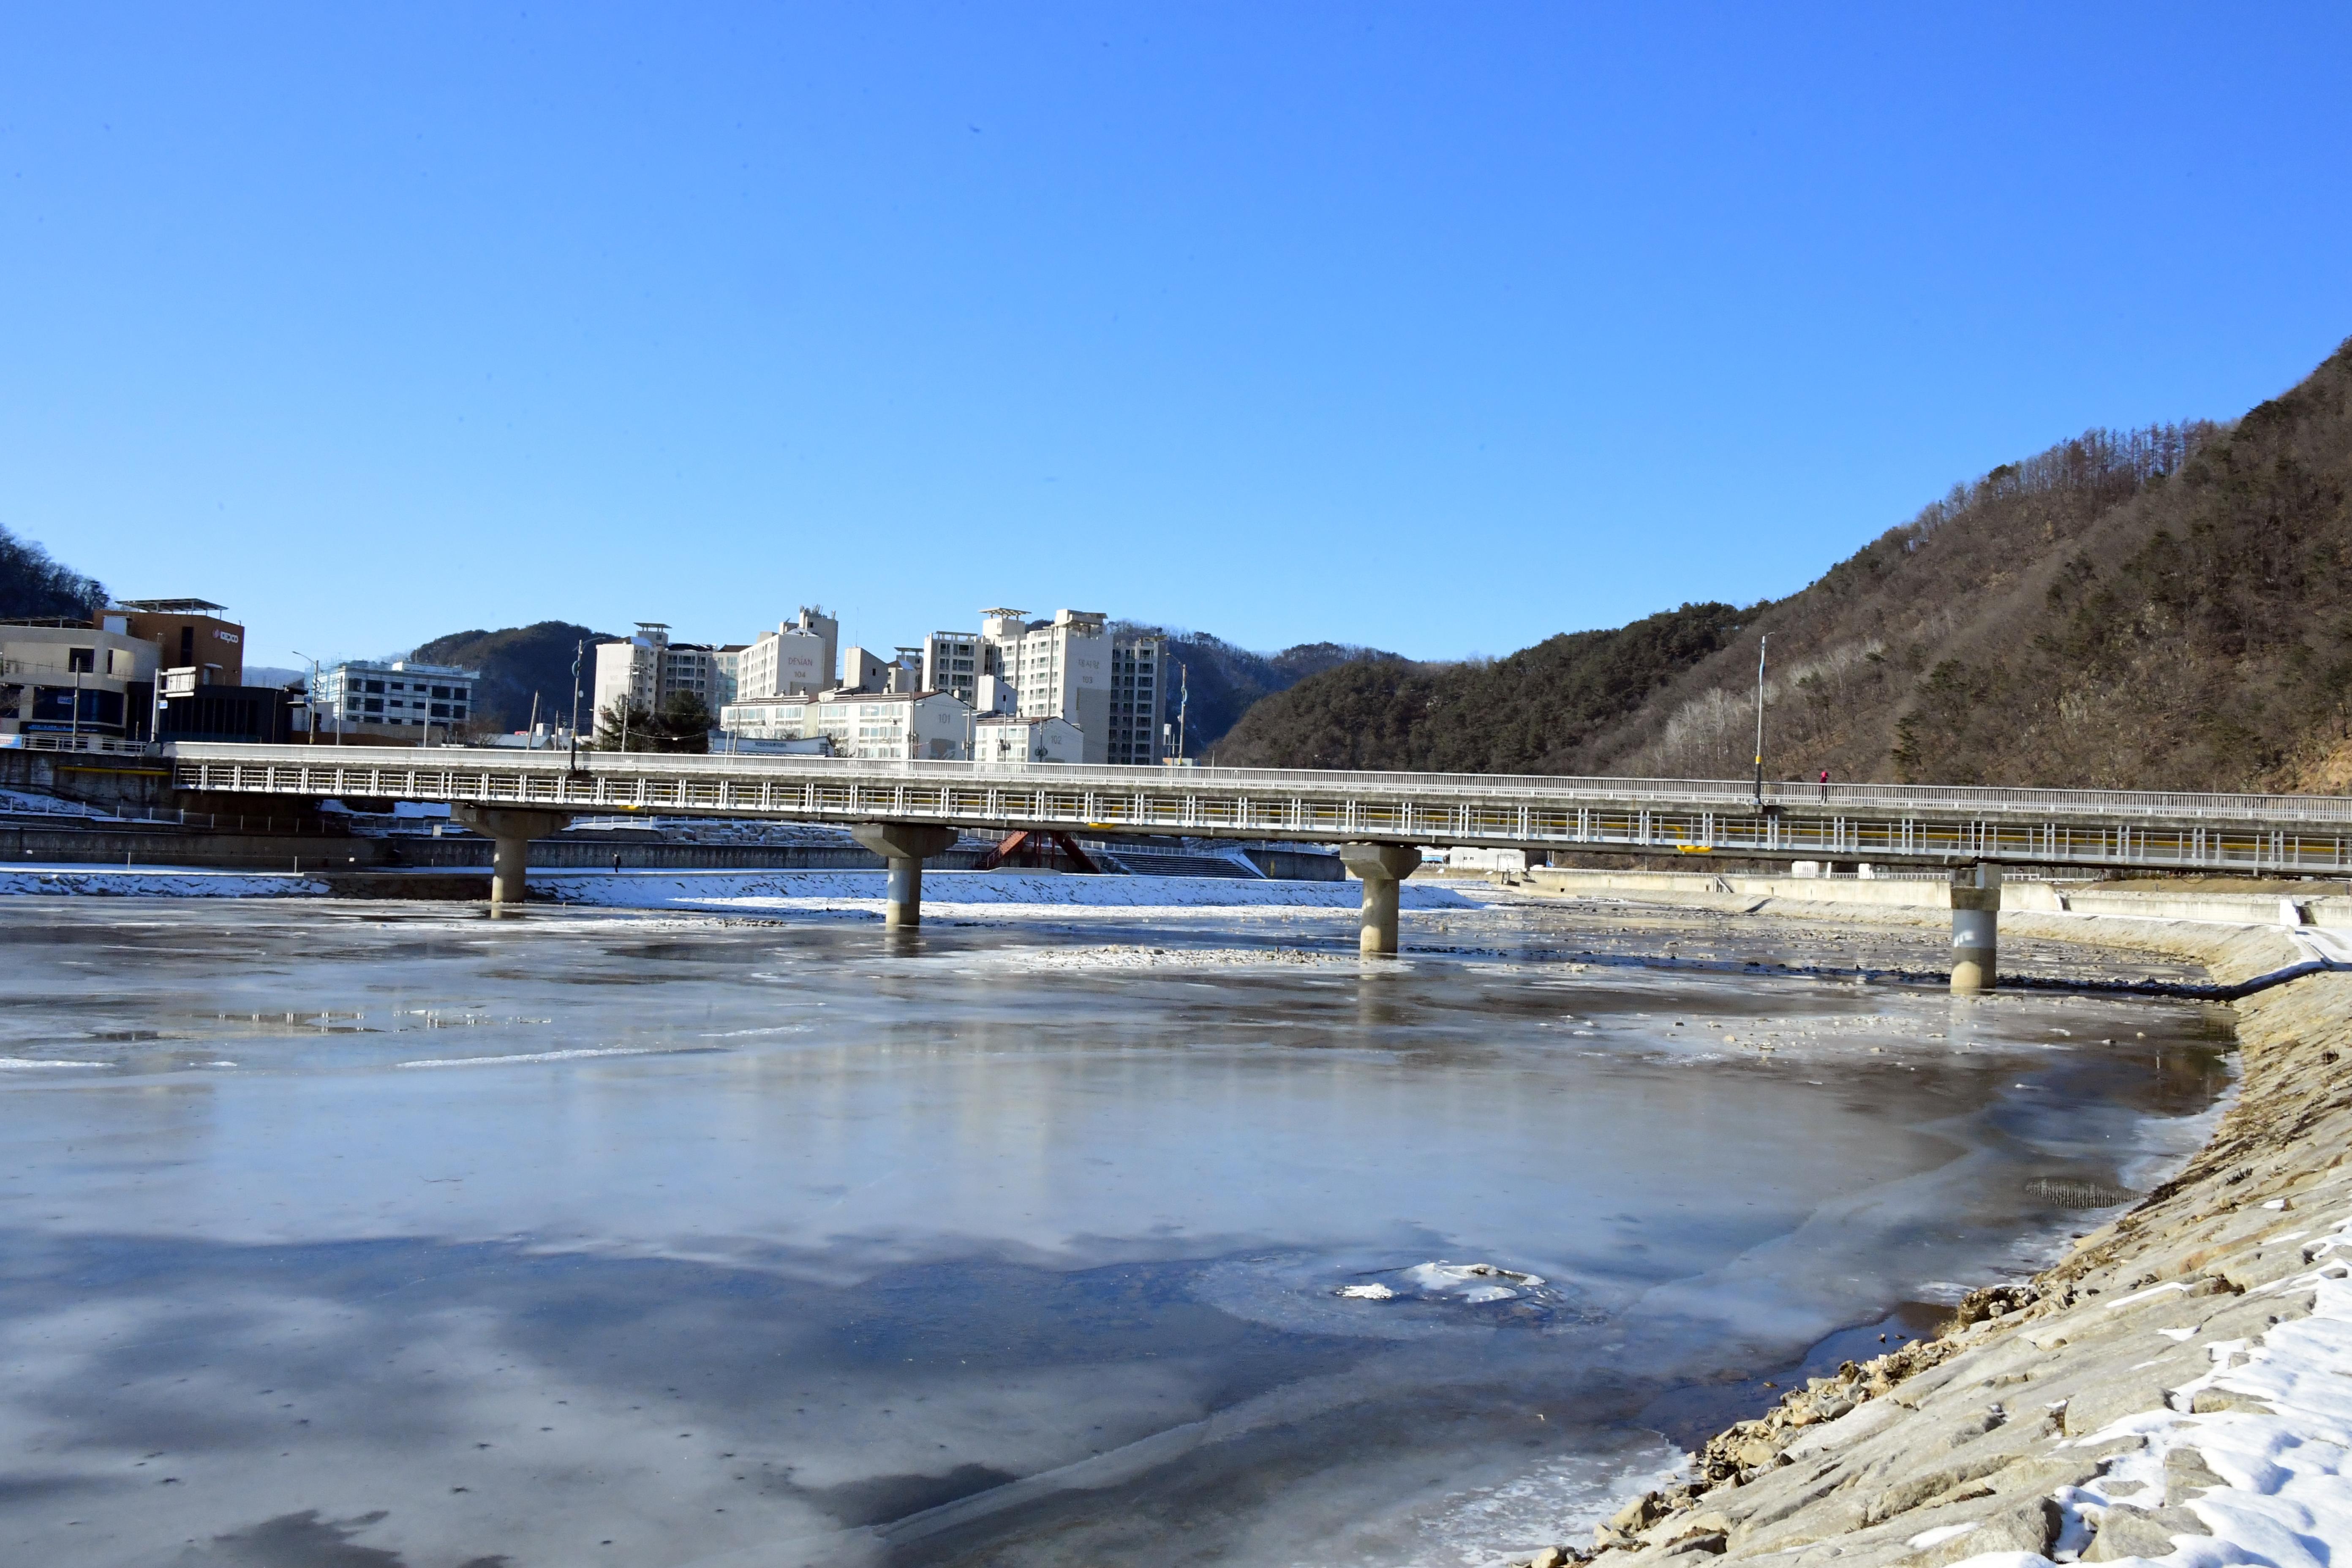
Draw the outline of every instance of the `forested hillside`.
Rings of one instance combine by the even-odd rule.
[[[87,618],[106,602],[106,592],[98,582],[58,563],[37,543],[18,538],[0,527],[0,617],[17,618],[64,616]]]
[[[1491,702],[1511,701],[1503,669],[1543,686],[1579,676],[1515,662],[1570,639],[1558,638],[1493,666],[1403,667],[1386,693],[1349,669],[1314,678],[1250,712],[1219,759],[1283,765],[1339,765],[1341,755],[1408,766],[1484,764],[1496,770],[1741,776],[1750,766],[1757,637],[1771,637],[1766,767],[1776,777],[1809,776],[2095,787],[2345,790],[2352,779],[2352,342],[2300,384],[2229,426],[2196,422],[2126,432],[2095,431],[1963,485],[1785,600],[1753,606],[1709,649],[1661,639],[1645,671],[1640,647],[1625,647],[1619,685],[1643,698],[1602,725],[1580,725],[1572,692],[1555,728],[1499,747],[1484,735]],[[1488,704],[1444,700],[1481,689]]]
[[[478,668],[483,676],[475,691],[476,727],[497,732],[518,731],[529,724],[536,693],[541,722],[570,722],[575,647],[584,641],[588,651],[581,665],[583,729],[592,721],[594,644],[614,638],[583,626],[555,620],[497,631],[475,630],[441,637],[418,647],[410,657],[420,661]]]
[[[1357,659],[1393,658],[1375,650],[1330,643],[1301,644],[1270,655],[1242,648],[1212,635],[1120,622],[1119,630],[1165,636],[1171,665],[1165,694],[1165,719],[1173,723],[1185,690],[1190,690],[1184,711],[1185,755],[1204,755],[1254,704],[1311,676]]]
[[[1450,665],[1422,665],[1390,656],[1355,660],[1313,677],[1255,705],[1214,749],[1213,760],[1221,765],[1432,770],[1463,772],[1555,772],[1578,766],[1592,739],[1637,711],[1664,679],[1727,645],[1748,617],[1731,605],[1710,603],[1660,613],[1622,628],[1564,634],[1502,659]]]

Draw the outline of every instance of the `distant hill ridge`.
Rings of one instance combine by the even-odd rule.
[[[1286,766],[1474,766],[1486,771],[1740,777],[1750,769],[1757,637],[1769,634],[1774,676],[1768,692],[1767,771],[1773,775],[2052,786],[2343,791],[2352,784],[2352,340],[2297,386],[2228,426],[2197,420],[2125,432],[2096,430],[1959,487],[1787,598],[1749,607],[1691,606],[1616,629],[1557,637],[1494,664],[1347,668],[1311,677],[1255,706],[1216,751],[1217,762]]]
[[[1660,613],[1620,628],[1563,634],[1504,658],[1448,665],[1418,664],[1390,655],[1359,658],[1313,676],[1255,705],[1213,749],[1212,760],[1220,765],[1373,769],[1485,773],[1571,772],[1583,764],[1592,740],[1638,710],[1664,680],[1727,646],[1751,616],[1726,604],[1708,603]]]
[[[495,731],[519,731],[530,723],[535,695],[541,723],[570,723],[575,648],[586,643],[588,655],[581,661],[582,725],[593,723],[594,644],[617,638],[583,626],[553,620],[495,631],[478,629],[443,636],[419,646],[408,657],[418,661],[478,668],[481,673],[474,699],[476,723]]]
[[[106,590],[96,580],[58,563],[38,542],[20,539],[0,526],[0,618],[27,619],[52,616],[88,617],[107,601]]]

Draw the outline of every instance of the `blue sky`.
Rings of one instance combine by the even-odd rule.
[[[33,6],[0,10],[0,521],[128,595],[203,595],[246,617],[256,659],[387,652],[446,631],[564,617],[611,629],[660,618],[685,638],[743,640],[807,601],[835,607],[848,639],[888,646],[998,605],[1085,608],[1208,630],[1260,648],[1328,637],[1433,658],[1495,652],[1690,600],[1783,595],[1958,480],[2094,425],[2233,414],[2292,384],[2352,331],[2352,7],[2321,6],[928,5]]]

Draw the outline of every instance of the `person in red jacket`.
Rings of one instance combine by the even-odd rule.
[[[1821,798],[1824,804],[1828,801],[1828,788],[1830,781],[1830,772],[1824,768],[1820,773]]]

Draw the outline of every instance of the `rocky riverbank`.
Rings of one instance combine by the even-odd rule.
[[[1857,1568],[1934,1568],[1979,1558],[2011,1568],[2074,1560],[2324,1565],[2352,1541],[2352,973],[2324,973],[2256,994],[2235,1005],[2242,1079],[2212,1139],[2180,1173],[2028,1283],[1993,1286],[1972,1294],[1940,1336],[1817,1380],[1707,1443],[1686,1483],[1633,1500],[1592,1541],[1536,1553],[1537,1568],[1590,1560],[1615,1568],[1689,1556]],[[2005,915],[2002,933],[2092,941],[2199,963],[2225,986],[2294,962],[2299,951],[2277,930],[2118,919]]]

